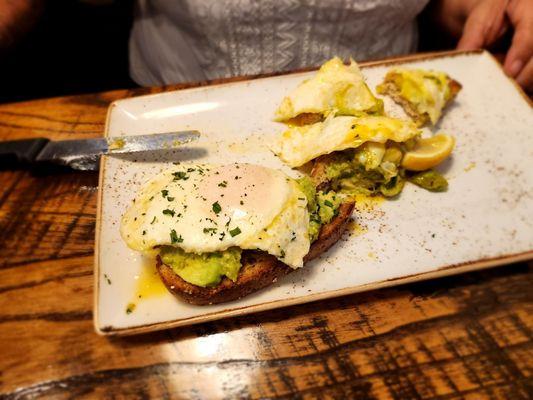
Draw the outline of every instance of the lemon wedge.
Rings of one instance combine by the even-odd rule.
[[[439,134],[429,138],[421,139],[417,141],[413,149],[405,153],[402,161],[402,165],[405,169],[415,171],[422,171],[433,167],[439,164],[447,158],[451,153],[455,144],[455,139],[451,136],[444,134]]]

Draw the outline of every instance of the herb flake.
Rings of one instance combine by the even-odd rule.
[[[173,244],[178,243],[182,243],[183,241],[183,239],[180,234],[179,237],[174,229],[173,228],[170,232],[171,243]]]
[[[186,172],[182,171],[178,171],[171,174],[174,176],[174,181],[179,180],[185,180],[189,179],[189,177]]]
[[[212,209],[215,214],[219,214],[221,211],[222,210],[220,205],[217,200],[217,202],[213,203],[212,205]]]
[[[238,227],[235,228],[229,231],[230,235],[233,237],[234,237],[240,234],[241,232],[240,228]]]

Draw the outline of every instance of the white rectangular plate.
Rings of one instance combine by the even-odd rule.
[[[446,193],[432,193],[408,184],[398,200],[386,201],[369,208],[359,204],[355,216],[358,225],[326,254],[272,286],[238,301],[213,306],[193,306],[180,301],[158,286],[157,278],[147,282],[143,276],[153,276],[153,261],[147,261],[126,247],[119,234],[121,216],[143,183],[174,161],[198,157],[194,161],[215,163],[250,162],[281,169],[295,176],[268,149],[267,145],[284,127],[272,121],[274,110],[288,92],[314,73],[305,72],[171,92],[122,100],[111,104],[106,130],[108,137],[193,129],[201,131],[203,137],[188,150],[169,151],[152,159],[143,159],[138,156],[106,157],[101,164],[96,250],[95,328],[100,334],[129,334],[185,325],[398,284],[533,258],[533,112],[526,96],[506,77],[497,63],[488,53],[474,52],[418,56],[367,64],[362,70],[372,90],[394,64],[444,71],[463,84],[463,89],[433,132],[442,131],[456,136],[457,144],[452,158],[440,167],[450,183]],[[404,116],[403,111],[385,98],[386,111],[393,115]],[[153,285],[139,300],[138,285]],[[130,304],[136,305],[132,313],[125,312]]]

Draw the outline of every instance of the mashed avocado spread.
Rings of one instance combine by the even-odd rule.
[[[302,192],[306,195],[308,202],[308,210],[310,215],[309,234],[310,241],[313,242],[318,238],[321,226],[330,222],[338,213],[338,209],[342,201],[342,197],[331,191],[327,193],[320,191],[317,192],[314,184],[311,179],[307,177],[303,177],[297,181]]]
[[[226,276],[234,282],[237,278],[241,266],[241,257],[242,249],[233,247],[221,252],[206,253],[202,254],[187,253],[178,248],[167,246],[163,246],[160,250],[160,256],[164,264],[170,265],[174,272],[184,280],[195,285],[203,287],[215,286],[220,282],[223,276]]]
[[[356,149],[335,153],[326,167],[326,173],[327,177],[332,183],[332,190],[351,195],[360,194],[368,195],[377,194],[381,194],[388,197],[394,196],[401,192],[403,185],[403,179],[400,175],[400,171],[398,167],[399,162],[398,157],[385,160],[384,154],[381,161],[369,167],[368,163],[362,163],[358,153],[365,149]]]
[[[427,170],[413,175],[408,178],[413,183],[425,189],[432,191],[442,191],[446,190],[448,186],[448,182],[442,175],[437,172],[433,170]]]
[[[171,267],[176,274],[186,281],[197,286],[206,287],[217,286],[225,275],[233,281],[237,279],[241,265],[241,258],[242,250],[237,247],[232,247],[224,251],[200,254],[186,253],[182,249],[170,246],[162,246],[160,250],[160,256],[163,263]],[[333,192],[325,193],[317,191],[310,178],[305,177],[298,180],[298,184],[308,201],[308,209],[310,217],[309,234],[311,242],[317,239],[321,226],[331,221],[338,211],[342,198]]]
[[[425,189],[433,191],[442,191],[446,189],[448,184],[445,178],[436,171],[428,170],[406,177],[406,171],[400,166],[403,155],[402,147],[393,143],[389,143],[381,149],[377,148],[370,149],[368,145],[331,154],[325,169],[327,179],[331,182],[331,187],[333,191],[344,194],[351,195],[361,194],[366,195],[380,194],[386,197],[393,197],[401,193],[407,180]],[[408,150],[409,142],[401,145]]]

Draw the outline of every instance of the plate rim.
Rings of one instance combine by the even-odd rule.
[[[109,326],[100,327],[99,320],[100,263],[100,250],[101,216],[103,204],[103,184],[106,162],[105,156],[100,159],[95,232],[94,257],[93,325],[96,333],[103,336],[124,336],[151,332],[212,321],[225,318],[230,318],[295,305],[303,304],[378,289],[469,272],[533,259],[533,249],[524,252],[504,255],[492,258],[480,259],[457,264],[441,266],[436,270],[355,286],[296,297],[291,299],[281,299],[237,308],[231,307],[227,309],[204,314],[193,317],[158,322],[130,327],[120,328]],[[112,112],[122,102],[134,98],[149,98],[176,91],[191,91],[207,87],[211,88],[237,84],[252,81],[315,71],[318,67],[311,67],[288,71],[254,75],[241,76],[166,86],[162,86],[162,92],[130,97],[113,101],[108,108],[105,121],[104,137],[109,137],[109,124]],[[422,53],[390,57],[377,60],[371,60],[358,63],[361,68],[399,64],[409,62],[476,54],[488,56],[498,67],[529,106],[533,108],[533,101],[515,80],[507,76],[498,60],[489,52],[485,50],[452,50]]]

